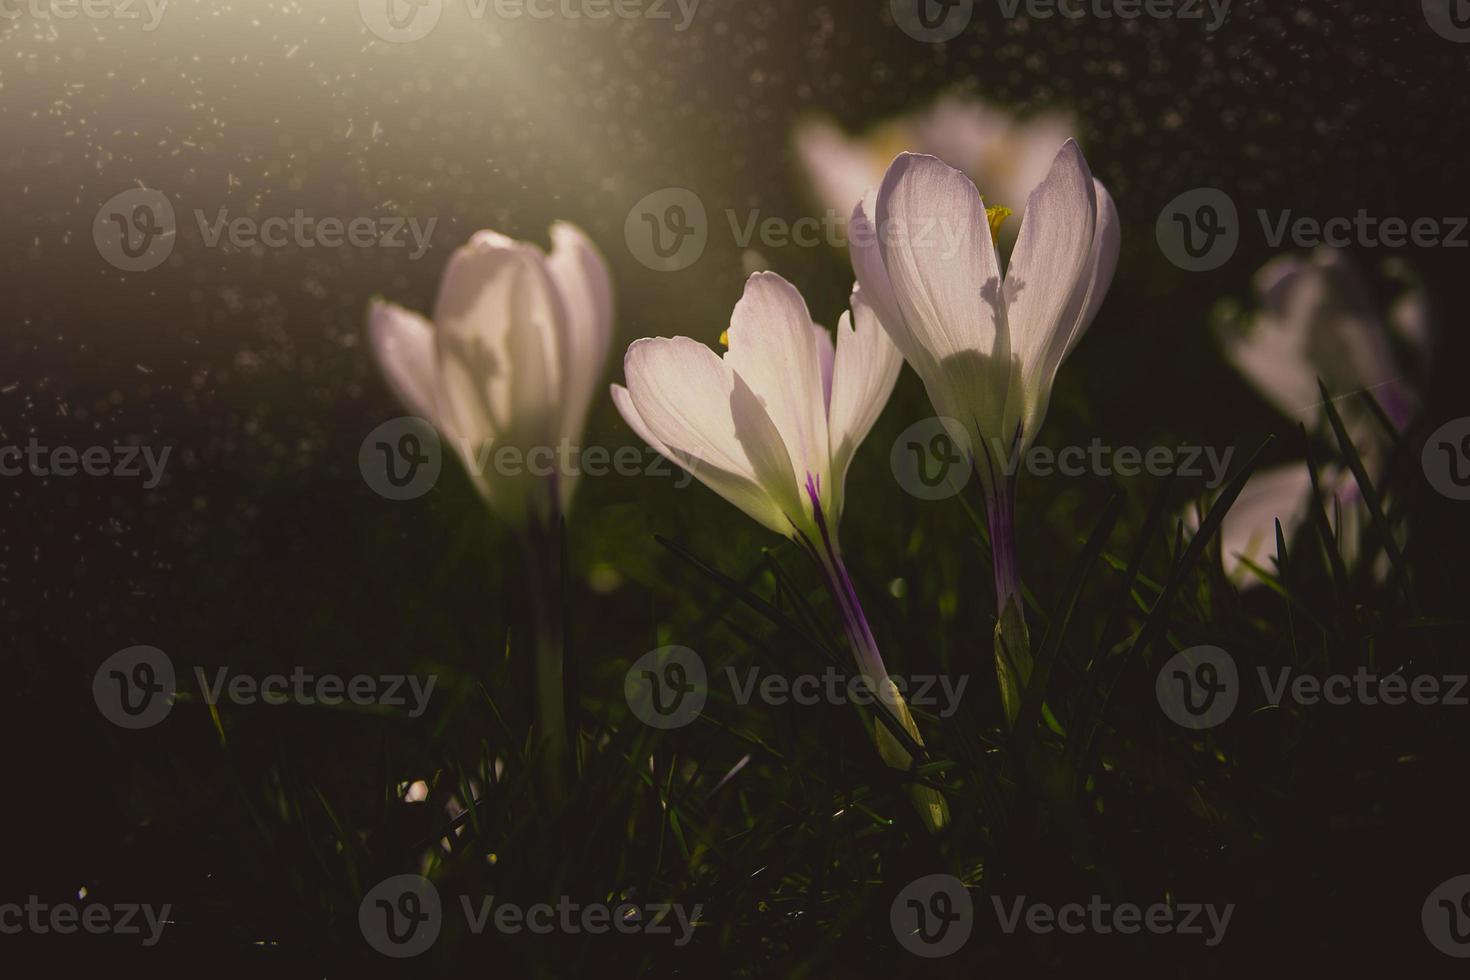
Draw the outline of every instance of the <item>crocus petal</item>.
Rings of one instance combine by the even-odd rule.
[[[829,461],[825,397],[818,349],[812,329],[812,319],[802,296],[792,285],[775,273],[763,272],[751,276],[731,318],[725,362],[750,389],[781,436],[789,452],[791,469],[804,486],[808,474],[826,481]]]
[[[1004,355],[1006,348],[1006,315],[1002,305],[1000,271],[983,204],[974,184],[962,173],[931,156],[902,153],[892,163],[875,199],[878,247],[898,311],[915,341],[936,363],[967,352]]]
[[[789,533],[790,526],[780,509],[763,489],[751,479],[667,446],[655,435],[641,416],[628,389],[615,383],[611,388],[611,396],[616,408],[633,431],[656,451],[691,474],[706,486],[769,529],[782,534]]]
[[[551,228],[552,250],[547,259],[547,270],[561,294],[567,315],[567,341],[562,352],[561,374],[563,381],[560,436],[574,443],[580,440],[589,407],[604,367],[612,336],[612,290],[610,277],[603,257],[582,231],[569,223],[558,223]]]
[[[783,534],[791,532],[788,516],[801,516],[802,510],[785,443],[753,393],[713,351],[688,337],[635,340],[624,358],[629,397],[651,445],[665,447],[676,462],[762,524]]]
[[[864,293],[866,300],[875,312],[880,322],[905,359],[923,376],[926,367],[932,368],[933,362],[909,329],[899,309],[879,247],[876,227],[871,216],[876,213],[876,191],[870,191],[855,209],[849,222],[849,253],[855,276]]]
[[[821,373],[824,409],[829,412],[831,402],[832,382],[835,353],[834,341],[830,332],[822,324],[813,323],[812,328]]]
[[[1097,217],[1092,247],[1076,289],[1061,322],[1064,328],[1055,331],[1035,362],[1024,365],[1023,386],[1029,397],[1023,423],[1027,444],[1034,438],[1044,419],[1055,377],[1061,363],[1071,352],[1096,316],[1108,291],[1116,268],[1121,237],[1119,216],[1112,199],[1101,182],[1094,180],[1097,208]]]
[[[1005,279],[1006,313],[1014,348],[1028,376],[1045,358],[1049,347],[1056,347],[1064,351],[1077,323],[1078,306],[1073,303],[1078,289],[1088,285],[1089,260],[1096,254],[1096,191],[1088,166],[1075,142],[1069,140],[1057,155],[1047,179],[1032,192]]]
[[[417,313],[376,298],[370,306],[368,321],[370,338],[376,358],[395,396],[412,413],[430,422],[448,439],[454,435],[438,417],[436,390],[438,383],[433,324]]]
[[[877,315],[863,297],[861,287],[855,287],[851,297],[851,313],[844,313],[839,323],[833,386],[828,425],[831,450],[832,497],[834,509],[840,514],[847,469],[856,451],[887,403],[902,365],[902,357],[878,321]]]
[[[434,318],[446,413],[459,433],[477,445],[490,438],[528,448],[551,444],[559,427],[560,358],[559,339],[566,334],[566,313],[562,298],[547,272],[543,255],[535,248],[491,232],[479,232],[469,244],[455,251],[442,280]]]

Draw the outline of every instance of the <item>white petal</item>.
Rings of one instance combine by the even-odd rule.
[[[1089,262],[1096,250],[1096,190],[1087,164],[1075,142],[1069,140],[1057,155],[1047,178],[1031,195],[1005,280],[1006,313],[1014,348],[1021,361],[1024,375],[1031,376],[1044,359],[1048,348],[1059,343],[1064,351],[1076,323],[1074,298],[1079,287],[1086,288]]]
[[[824,406],[830,414],[833,369],[835,357],[834,341],[830,332],[821,324],[813,323],[812,328],[822,380]]]
[[[569,223],[558,223],[551,228],[552,249],[547,261],[548,272],[561,293],[567,316],[567,341],[562,351],[561,375],[563,379],[560,435],[575,445],[580,441],[588,410],[603,372],[612,337],[613,305],[611,280],[603,257],[582,231]]]
[[[1000,300],[1001,286],[999,266],[982,201],[974,185],[964,174],[933,157],[903,153],[892,163],[878,192],[875,217],[879,251],[892,288],[895,304],[915,342],[936,362],[970,351],[990,356],[1006,345],[1005,314]],[[882,300],[875,295],[872,301],[882,317]]]
[[[901,352],[920,375],[937,415],[959,419],[965,426],[977,454],[992,441],[1007,446],[1011,432],[1002,433],[1007,396],[1017,375],[1006,321],[998,260],[981,197],[967,177],[932,157],[904,153],[894,161],[876,197],[876,239],[887,281],[871,272],[872,256],[853,255],[860,285]],[[885,288],[889,287],[901,330],[887,322]]]
[[[1101,182],[1093,180],[1097,203],[1097,218],[1092,249],[1070,304],[1062,318],[1062,328],[1054,333],[1036,361],[1026,365],[1023,385],[1028,397],[1024,426],[1028,444],[1034,438],[1043,421],[1057,371],[1095,318],[1109,289],[1116,267],[1120,243],[1120,221],[1115,205]]]
[[[849,251],[855,277],[883,327],[906,360],[922,374],[925,366],[932,366],[927,353],[910,331],[898,307],[878,243],[876,227],[870,215],[876,214],[876,191],[871,191],[855,208],[849,224]]]
[[[419,314],[383,300],[374,299],[370,307],[368,320],[370,338],[375,356],[395,396],[412,413],[429,421],[447,438],[453,439],[453,433],[438,419],[437,400],[438,376],[433,325]]]
[[[783,535],[791,531],[786,514],[800,516],[802,511],[785,444],[752,392],[714,352],[687,337],[639,339],[628,348],[624,363],[630,402],[642,424],[644,438],[759,522]]]
[[[792,285],[775,273],[763,272],[749,277],[742,297],[732,313],[725,364],[747,384],[775,426],[789,452],[792,471],[803,486],[809,474],[825,486],[829,465],[826,404],[819,353],[812,329],[812,319],[802,296]]]
[[[850,313],[844,313],[839,323],[829,424],[832,464],[833,507],[840,518],[847,469],[857,449],[881,413],[890,396],[902,365],[901,356],[878,321],[877,316],[864,298],[860,286],[852,292]]]
[[[559,338],[566,335],[566,313],[561,296],[547,273],[544,257],[539,250],[492,232],[481,232],[454,253],[442,279],[434,318],[446,412],[459,432],[476,444],[490,437],[526,448],[553,444],[558,427],[561,378]]]

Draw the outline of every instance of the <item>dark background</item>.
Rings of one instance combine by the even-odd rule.
[[[274,785],[319,785],[337,803],[381,792],[383,742],[403,758],[433,758],[442,742],[474,741],[473,723],[451,711],[386,733],[375,719],[242,712],[225,753],[207,710],[182,704],[158,730],[122,734],[98,715],[89,688],[97,663],[133,643],[160,646],[181,666],[228,664],[238,670],[411,671],[466,678],[455,696],[468,699],[518,613],[520,578],[515,548],[452,465],[424,500],[390,503],[365,486],[355,462],[364,435],[399,412],[365,346],[364,309],[375,294],[427,311],[448,253],[481,226],[541,242],[553,219],[579,223],[608,256],[618,298],[611,380],[622,380],[618,353],[635,337],[686,334],[713,343],[742,287],[741,258],[720,213],[750,207],[792,219],[814,212],[788,144],[792,121],[815,109],[857,128],[958,84],[1024,114],[1058,104],[1074,110],[1090,167],[1111,189],[1125,222],[1120,272],[1103,312],[1063,373],[1044,440],[1253,447],[1276,432],[1271,459],[1298,458],[1293,428],[1224,365],[1208,325],[1219,298],[1249,302],[1249,277],[1272,254],[1252,216],[1256,207],[1307,215],[1469,215],[1470,48],[1434,35],[1415,2],[1236,3],[1220,31],[1169,21],[1006,21],[982,3],[968,32],[946,45],[919,45],[891,24],[886,3],[705,0],[685,34],[665,22],[460,21],[408,46],[372,39],[351,3],[175,3],[155,33],[111,22],[0,22],[0,444],[173,446],[162,486],[108,478],[0,477],[0,613],[7,770],[4,894],[152,896],[186,910],[174,939],[187,951],[244,950],[268,936],[323,974],[344,972],[340,908],[287,833],[251,838],[248,816]],[[1224,970],[1347,961],[1402,963],[1424,955],[1417,906],[1433,883],[1470,869],[1462,818],[1464,723],[1430,739],[1445,754],[1417,777],[1356,783],[1344,743],[1331,740],[1297,770],[1251,783],[1244,808],[1274,816],[1250,866],[1267,917],[1237,912],[1238,950],[1219,953]],[[651,538],[658,531],[741,570],[776,542],[700,487],[676,491],[668,479],[610,477],[583,481],[572,529],[572,668],[591,712],[617,696],[627,662],[710,617],[686,568]],[[98,206],[138,183],[168,193],[182,219],[194,207],[245,214],[404,215],[439,218],[429,255],[410,263],[402,250],[208,250],[187,226],[168,263],[148,273],[122,274],[100,259],[89,233]],[[859,578],[872,586],[929,567],[911,548],[916,527],[963,525],[956,509],[913,502],[887,476],[886,450],[902,427],[931,413],[909,373],[850,475],[848,543]],[[1422,275],[1442,330],[1425,430],[1462,413],[1467,250],[1376,250],[1354,255],[1371,276],[1392,254]],[[622,242],[623,219],[635,200],[666,185],[696,190],[714,218],[709,249],[691,270],[663,275],[640,266]],[[1152,224],[1165,201],[1197,185],[1226,189],[1245,219],[1241,249],[1216,273],[1182,273],[1157,251]],[[1103,495],[1055,478],[1019,504],[1027,585],[1054,594]],[[1441,616],[1462,615],[1464,510],[1419,485],[1413,554],[1422,605]],[[834,324],[852,281],[841,252],[791,247],[761,252],[802,290],[818,320]],[[988,668],[989,600],[983,579],[963,578],[951,644]],[[1142,879],[1176,860],[1143,840],[1173,817],[1139,812],[1131,830]],[[614,447],[638,442],[600,395],[586,442]],[[1326,801],[1353,798],[1372,814],[1367,826],[1324,837]],[[1201,877],[1233,896],[1248,883],[1221,865]],[[1463,631],[1436,655],[1463,657]],[[1229,975],[1176,964],[1169,975]],[[1137,488],[1129,512],[1142,511],[1151,489]],[[1084,970],[1074,955],[1048,965]],[[1352,752],[1376,745],[1359,730]]]

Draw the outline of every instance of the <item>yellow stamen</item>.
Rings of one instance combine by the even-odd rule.
[[[719,343],[728,349],[729,343],[729,333],[727,329],[720,334]]]
[[[1004,206],[986,207],[986,215],[992,238],[993,244],[997,243],[1002,224],[1009,217],[1013,214],[1012,210]]]

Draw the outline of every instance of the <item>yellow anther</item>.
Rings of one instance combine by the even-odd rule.
[[[719,343],[728,349],[729,343],[729,333],[727,329],[720,334]]]
[[[993,244],[997,243],[1001,227],[1004,221],[1013,214],[1012,210],[1004,206],[986,207],[986,216],[992,237]]]

